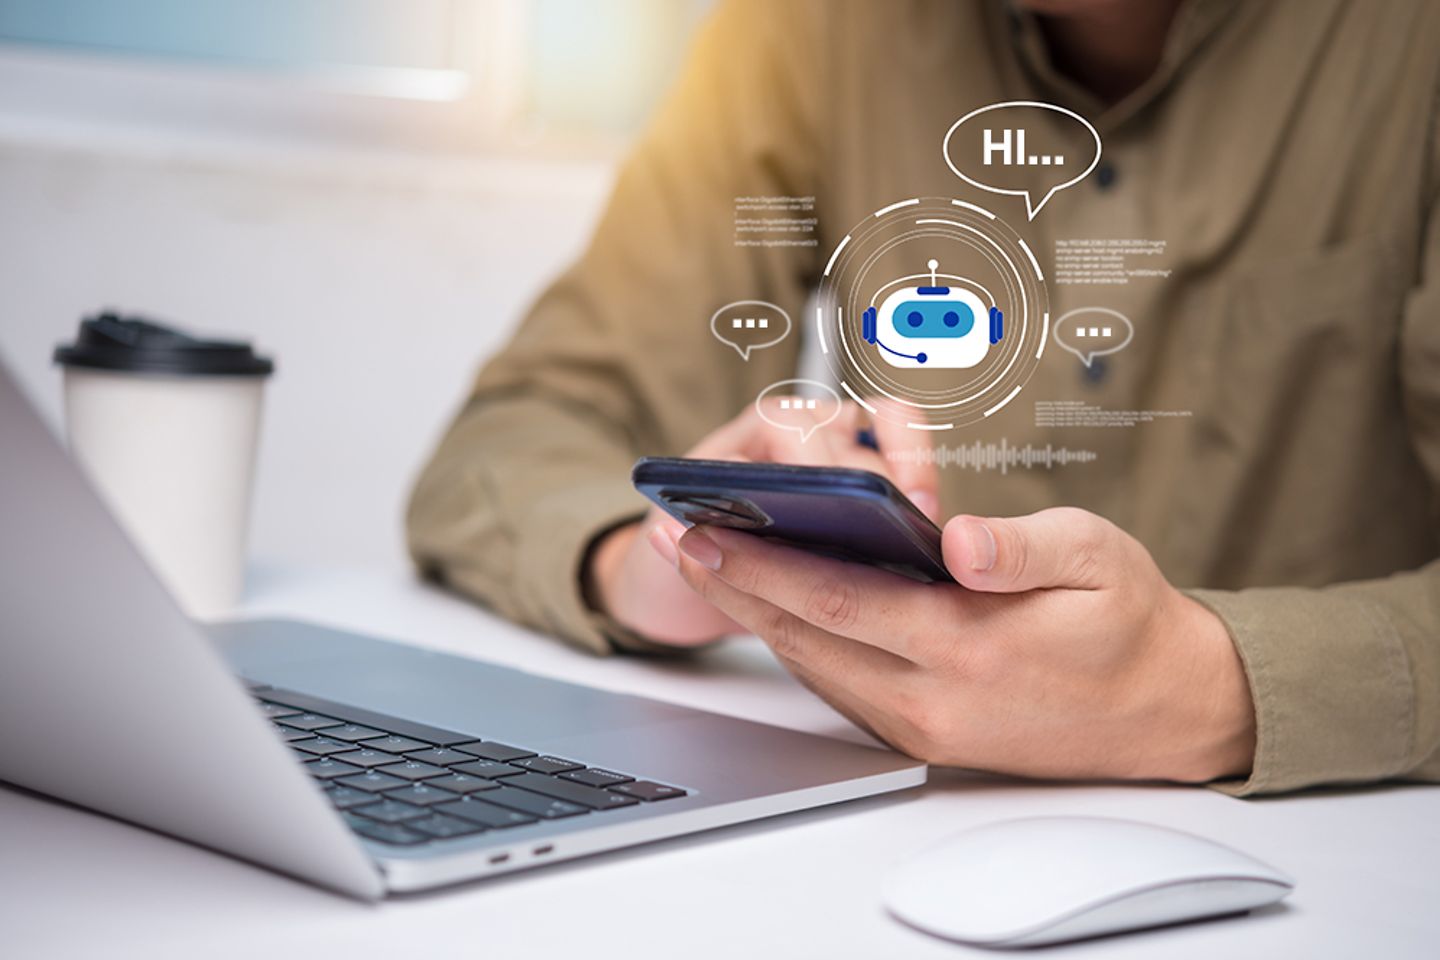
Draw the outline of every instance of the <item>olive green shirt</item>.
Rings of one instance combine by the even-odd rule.
[[[1057,240],[1097,238],[1164,240],[1164,253],[1136,265],[1170,272],[1109,287],[1050,283],[1051,315],[1099,302],[1134,319],[1134,340],[1095,370],[1052,348],[1018,398],[985,422],[956,431],[952,443],[1050,444],[1094,452],[1093,462],[1006,472],[942,469],[944,511],[1009,516],[1067,503],[1104,515],[1144,542],[1167,577],[1223,618],[1244,661],[1257,712],[1258,744],[1251,777],[1222,787],[1240,794],[1393,778],[1440,780],[1440,239],[1437,92],[1440,88],[1440,4],[1419,0],[1195,0],[1181,7],[1156,74],[1119,104],[1102,105],[1052,65],[1035,20],[996,1],[738,0],[721,4],[695,43],[683,76],[630,156],[587,251],[537,302],[510,344],[489,363],[416,487],[409,517],[410,549],[423,572],[515,619],[597,651],[644,644],[588,608],[580,571],[595,537],[645,511],[627,476],[638,455],[679,454],[750,403],[762,387],[795,374],[802,335],[743,359],[711,338],[710,315],[732,300],[769,300],[800,318],[830,251],[854,224],[888,203],[914,196],[953,196],[991,208],[1019,231],[1052,278]],[[1102,166],[1027,222],[1022,200],[976,191],[947,170],[938,144],[953,121],[988,102],[1029,99],[1061,103],[1092,120],[1104,141]],[[815,196],[816,246],[737,245],[736,197]],[[1131,427],[1036,427],[1036,401],[1078,400],[1102,409],[1183,412]]]

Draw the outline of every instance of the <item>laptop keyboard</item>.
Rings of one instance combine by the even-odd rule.
[[[323,787],[327,796],[354,832],[368,839],[396,846],[411,846],[565,818],[586,816],[686,796],[687,790],[507,744],[482,739],[272,687],[256,687],[251,690],[271,725]]]

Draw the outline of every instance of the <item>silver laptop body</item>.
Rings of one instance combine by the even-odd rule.
[[[0,779],[75,803],[364,899],[428,888],[918,785],[925,781],[924,765],[897,754],[639,698],[594,690],[476,661],[290,621],[251,621],[201,628],[180,611],[0,363],[0,731]],[[339,810],[333,758],[304,752],[334,742],[325,732],[370,728],[425,741],[417,756],[435,758],[501,745],[529,754],[455,808],[478,832],[417,842],[408,824],[441,824],[384,800]],[[462,783],[447,766],[442,777],[402,757],[387,768],[419,783]],[[365,811],[414,815],[391,834]],[[305,725],[317,714],[333,723],[300,736],[287,720]],[[372,833],[411,838],[399,846],[351,830],[357,823]],[[408,779],[396,796],[414,797]],[[272,700],[267,717],[256,698]],[[616,780],[593,785],[608,770]]]

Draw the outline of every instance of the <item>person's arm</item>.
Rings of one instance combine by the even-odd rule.
[[[697,527],[680,536],[666,555],[710,603],[761,636],[797,677],[858,724],[909,754],[936,763],[1047,777],[1160,779],[1209,784],[1239,796],[1322,785],[1400,779],[1440,781],[1440,560],[1386,578],[1319,589],[1279,588],[1181,593],[1167,582],[1142,544],[1086,510],[1059,508],[1017,518],[953,517],[944,528],[945,563],[959,585],[915,583],[888,572],[816,557],[734,531]],[[1406,416],[1417,455],[1440,495],[1440,220],[1432,191],[1420,282],[1406,303],[1397,355]],[[1429,523],[1440,534],[1435,517],[1395,517],[1397,522]]]
[[[1322,783],[1360,782],[1387,779],[1440,780],[1440,559],[1415,570],[1373,581],[1342,584],[1319,590],[1274,588],[1228,592],[1197,590],[1189,593],[1223,618],[1245,664],[1255,704],[1258,737],[1253,769],[1248,777],[1216,784],[1217,788],[1239,795],[1289,790]],[[1432,166],[1420,281],[1406,300],[1397,353],[1406,419],[1416,454],[1431,481],[1435,496],[1431,517],[1396,518],[1433,527],[1440,540],[1440,127],[1430,135]]]
[[[1241,656],[1254,701],[1256,728],[1255,758],[1248,776],[1214,783],[1213,787],[1238,796],[1286,791],[1321,784],[1359,783],[1393,779],[1440,781],[1440,561],[1415,571],[1369,582],[1346,584],[1324,589],[1266,588],[1236,591],[1188,591],[1189,595],[1220,616]]]
[[[416,483],[407,518],[410,551],[422,572],[526,624],[603,652],[614,642],[641,647],[644,641],[594,613],[582,593],[582,566],[598,536],[643,515],[646,505],[629,483],[629,469],[640,454],[679,453],[737,412],[767,384],[793,375],[807,291],[818,254],[814,247],[735,246],[735,198],[815,194],[817,60],[808,7],[747,1],[723,3],[700,33],[683,76],[624,166],[606,210],[584,256],[540,298],[509,345],[482,369],[472,394]],[[785,308],[796,324],[790,336],[776,347],[752,352],[748,362],[711,336],[709,320],[720,306],[738,300],[766,300]]]

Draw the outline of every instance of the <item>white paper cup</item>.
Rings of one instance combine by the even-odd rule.
[[[64,368],[65,415],[70,448],[130,537],[183,607],[193,617],[212,620],[235,607],[243,588],[248,521],[264,388],[271,362],[255,356],[247,345],[198,340],[155,325],[106,315],[86,322],[76,343],[56,351]]]

